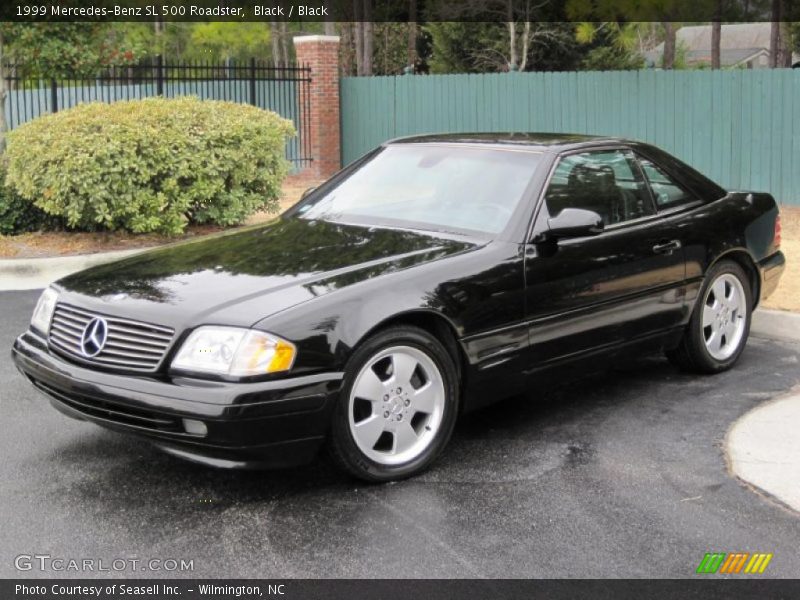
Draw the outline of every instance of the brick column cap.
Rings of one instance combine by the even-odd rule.
[[[299,44],[313,42],[319,42],[338,43],[340,40],[340,36],[320,35],[304,35],[302,36],[295,36],[293,39],[294,44]]]

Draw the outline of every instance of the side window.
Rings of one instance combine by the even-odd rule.
[[[652,205],[647,187],[636,164],[632,152],[623,150],[605,150],[569,155],[561,158],[551,179],[545,198],[546,203],[550,216],[555,216],[565,208],[580,208],[594,211],[602,217],[607,226],[651,215],[655,212]]]
[[[658,210],[663,210],[673,208],[697,200],[696,196],[692,194],[668,175],[658,166],[648,159],[639,156],[639,161],[651,188]]]

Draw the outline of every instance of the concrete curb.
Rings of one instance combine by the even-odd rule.
[[[45,287],[54,281],[72,273],[97,265],[109,262],[141,252],[150,248],[138,249],[83,255],[26,259],[8,259],[0,260],[0,291],[41,289]]]
[[[758,406],[744,415],[731,426],[726,437],[725,446],[728,464],[731,473],[767,497],[800,512],[800,438],[796,433],[800,420],[800,394],[794,394],[773,400]]]
[[[751,330],[751,334],[759,337],[789,341],[800,342],[800,314],[785,311],[766,309],[758,309],[752,314]]]

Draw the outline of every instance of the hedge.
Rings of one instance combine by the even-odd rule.
[[[85,230],[124,229],[133,232],[180,233],[188,223],[214,223],[226,226],[238,224],[255,211],[277,209],[282,182],[290,167],[284,156],[287,138],[295,134],[292,123],[274,113],[247,105],[185,97],[173,99],[154,98],[106,103],[82,104],[64,111],[34,119],[9,133],[7,153],[8,167],[6,182],[17,194],[50,215],[64,217],[67,227]]]
[[[14,189],[5,184],[5,166],[0,163],[0,235],[15,235],[27,232],[43,230],[62,229],[63,225],[60,218],[49,215],[33,204],[18,195]]]

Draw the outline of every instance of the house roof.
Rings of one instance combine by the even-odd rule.
[[[768,57],[770,52],[763,48],[743,48],[741,49],[720,49],[720,63],[722,67],[733,66],[750,61],[757,58],[762,55]],[[704,49],[702,50],[693,50],[687,52],[687,61],[690,63],[711,63],[711,54],[710,49]]]
[[[763,23],[745,23],[725,24],[721,25],[720,54],[721,66],[733,66],[752,60],[762,54],[769,56],[771,22]],[[688,62],[693,63],[711,62],[711,48],[712,26],[707,25],[681,27],[676,33],[677,46],[686,48]],[[664,42],[644,54],[645,58],[657,64],[663,54]],[[793,60],[800,60],[800,56],[795,55]]]
[[[763,23],[747,23],[723,24],[721,28],[721,35],[720,48],[724,50],[738,49],[769,48],[770,44],[771,23],[765,22]],[[711,49],[712,25],[702,25],[700,26],[689,26],[681,27],[676,33],[677,43],[683,43],[688,51]]]

